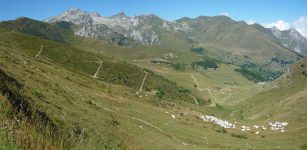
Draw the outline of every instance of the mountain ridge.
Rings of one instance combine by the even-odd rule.
[[[45,22],[49,22],[66,21],[81,26],[79,30],[75,31],[76,34],[82,36],[90,38],[97,38],[94,32],[99,32],[97,25],[104,25],[108,27],[112,30],[122,35],[127,38],[130,38],[143,44],[155,45],[160,44],[164,39],[169,37],[164,37],[163,32],[173,32],[175,35],[179,32],[198,32],[205,27],[206,22],[216,20],[222,20],[227,22],[236,24],[237,23],[247,26],[254,27],[258,29],[262,28],[259,30],[277,39],[276,42],[289,49],[296,52],[306,55],[307,53],[307,39],[294,29],[287,30],[285,31],[281,31],[276,28],[269,29],[264,27],[259,24],[255,24],[249,25],[244,21],[236,21],[231,18],[227,16],[222,15],[214,16],[199,16],[194,18],[184,17],[178,19],[173,21],[168,21],[163,19],[158,16],[153,14],[149,14],[137,15],[131,17],[126,15],[124,12],[121,12],[112,16],[102,16],[96,12],[91,12],[83,11],[77,8],[72,8],[59,15],[46,19]],[[186,23],[190,21],[197,21],[200,23],[204,24],[197,28],[194,28],[195,26]],[[101,35],[101,33],[96,33]]]

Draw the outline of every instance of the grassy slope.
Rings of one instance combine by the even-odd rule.
[[[132,62],[141,67],[144,67],[154,71],[156,73],[166,77],[171,80],[176,82],[180,86],[187,88],[191,90],[193,94],[204,100],[210,99],[214,102],[225,105],[232,105],[238,103],[248,96],[253,95],[263,90],[262,86],[258,85],[253,82],[248,80],[237,72],[233,70],[238,67],[231,65],[223,64],[219,64],[219,68],[216,70],[211,69],[205,70],[199,70],[197,71],[188,66],[185,70],[181,71],[177,71],[172,68],[168,65],[162,64],[151,64],[144,62]],[[193,76],[199,84],[199,88],[195,88],[195,83],[192,77]]]
[[[271,83],[271,88],[252,97],[247,99],[236,107],[238,107],[237,113],[242,112],[245,120],[250,121],[264,122],[265,121],[285,121],[289,122],[289,131],[288,136],[292,136],[297,142],[306,141],[307,136],[306,135],[307,128],[306,124],[307,120],[306,116],[307,112],[306,113],[307,81],[307,76],[302,73],[307,71],[306,67],[307,59],[305,58],[290,68],[289,72],[280,77],[279,79]]]
[[[230,56],[234,58],[236,56],[240,58],[233,59],[234,62],[244,63],[243,55],[250,56],[249,60],[253,60],[251,61],[258,64],[265,64],[270,62],[271,58],[276,57],[283,56],[285,60],[294,60],[295,62],[297,56],[292,52],[279,45],[274,41],[272,40],[270,36],[258,31],[258,30],[242,22],[235,22],[229,18],[224,16],[216,16],[214,17],[200,17],[190,20],[184,21],[191,25],[195,32],[187,33],[189,35],[191,34],[196,37],[195,40],[199,43],[195,45],[199,45],[209,50],[213,50],[212,55],[216,55],[215,58],[218,58],[221,53],[225,56],[230,55],[226,52],[231,52]]]
[[[138,98],[132,93],[128,93],[129,89],[119,86],[107,84],[70,71],[51,62],[41,59],[36,60],[30,57],[20,57],[21,55],[13,53],[9,51],[1,51],[1,66],[17,79],[25,83],[23,93],[31,98],[33,104],[44,111],[62,128],[68,131],[75,131],[78,137],[82,137],[82,143],[77,144],[77,148],[91,148],[98,147],[103,148],[114,147],[125,148],[164,149],[187,149],[185,148],[202,149],[203,147],[214,148],[227,148],[244,149],[250,146],[243,143],[248,143],[255,148],[263,147],[264,145],[272,148],[278,145],[282,147],[288,147],[294,143],[286,139],[279,139],[275,136],[263,139],[251,133],[247,133],[248,140],[235,138],[229,135],[233,132],[237,134],[242,134],[237,131],[228,130],[228,134],[219,133],[215,131],[221,129],[209,123],[205,123],[194,117],[199,113],[214,113],[218,116],[224,116],[232,120],[232,119],[223,114],[223,110],[218,110],[214,108],[205,107],[200,107],[184,103],[180,105],[174,103],[171,105],[164,105],[153,106],[150,101],[157,99],[151,96],[143,98]],[[155,128],[138,119],[141,119],[159,127],[162,131]],[[178,114],[184,112],[183,116],[177,115],[175,120],[171,118],[171,114]],[[39,92],[43,97],[38,96],[34,92]],[[25,60],[28,65],[22,64]]]
[[[189,136],[196,136],[200,138],[204,133],[196,135],[197,131],[193,128],[191,128],[191,124],[179,120],[179,126],[171,119],[170,115],[164,113],[164,108],[168,111],[173,111],[178,113],[180,106],[175,103],[161,107],[156,107],[139,101],[137,97],[124,87],[114,85],[110,85],[72,72],[51,62],[43,60],[33,60],[28,57],[19,57],[23,55],[12,53],[10,48],[9,51],[5,50],[1,51],[1,66],[17,79],[24,82],[25,86],[23,89],[23,93],[31,98],[32,103],[46,112],[59,127],[71,131],[80,130],[86,132],[86,143],[92,143],[84,146],[103,147],[116,147],[118,146],[127,148],[137,146],[140,148],[184,148],[180,140],[190,140]],[[157,126],[164,131],[158,130],[135,118],[140,118]],[[187,142],[190,146],[196,148],[206,143],[199,141],[195,144]],[[158,101],[155,97],[150,96],[141,101]],[[174,108],[176,110],[170,110],[168,107]],[[210,145],[215,147],[219,145],[214,144]],[[189,118],[195,118],[192,114]],[[81,142],[79,146],[84,148]],[[202,123],[198,121],[198,124]]]
[[[1,55],[0,63],[2,68],[19,81],[25,85],[22,93],[31,98],[31,104],[35,105],[41,110],[43,110],[60,129],[65,129],[69,132],[71,131],[82,140],[77,144],[75,148],[109,148],[116,147],[120,148],[165,149],[202,149],[203,147],[225,149],[244,149],[252,147],[255,148],[277,148],[278,146],[284,148],[297,148],[302,142],[291,139],[293,135],[290,134],[284,138],[280,138],[278,133],[265,133],[266,138],[250,133],[246,133],[247,139],[239,139],[231,136],[230,133],[243,134],[236,130],[228,130],[227,134],[215,132],[221,128],[212,125],[211,123],[204,123],[196,118],[197,114],[209,114],[213,113],[217,116],[242,123],[240,120],[230,116],[232,110],[228,108],[214,108],[199,106],[189,103],[181,102],[184,98],[174,92],[173,95],[168,96],[158,100],[155,95],[144,96],[141,98],[135,95],[135,86],[126,85],[119,82],[123,86],[106,83],[101,80],[93,79],[88,76],[94,72],[99,64],[88,62],[89,61],[104,59],[116,69],[125,70],[119,68],[126,65],[117,61],[113,63],[107,58],[88,52],[84,52],[71,46],[63,45],[31,36],[13,32],[1,32]],[[221,70],[213,73],[204,74],[210,77],[216,76],[221,77],[221,81],[204,79],[220,86],[229,79],[222,78],[222,76],[227,70],[232,68],[232,66],[223,66]],[[51,47],[49,51],[43,52],[41,58],[33,58],[37,51],[37,48],[42,44],[47,47]],[[249,86],[250,82],[240,76],[239,80]],[[169,83],[153,76],[155,78],[149,80],[160,80],[164,84],[169,85]],[[190,79],[189,83],[177,83],[180,85],[190,85],[194,83]],[[177,101],[169,101],[171,96],[177,96]],[[171,114],[177,114],[175,120],[171,118]],[[176,74],[174,71],[170,78],[175,78]],[[197,73],[200,78],[205,75]],[[151,86],[160,82],[152,82]],[[151,126],[156,125],[158,128]],[[185,115],[177,115],[181,113]],[[119,62],[120,66],[116,65]]]

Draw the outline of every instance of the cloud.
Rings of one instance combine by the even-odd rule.
[[[307,37],[307,16],[303,16],[305,17],[301,17],[297,20],[293,22],[293,28],[295,29],[304,36]]]
[[[264,27],[269,28],[273,28],[274,27],[279,28],[277,29],[284,31],[282,30],[286,30],[290,29],[290,24],[289,23],[282,20],[278,20],[275,22],[267,24],[263,24]]]
[[[246,23],[250,25],[255,24],[255,21],[253,20],[247,20],[249,21],[245,21]]]
[[[224,13],[220,13],[220,15],[226,16],[229,17],[231,15],[227,12],[222,12]]]

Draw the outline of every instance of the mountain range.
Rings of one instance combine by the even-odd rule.
[[[44,21],[51,24],[64,21],[72,24],[71,28],[75,34],[84,37],[99,40],[104,40],[116,45],[132,48],[138,45],[142,45],[152,47],[156,47],[156,49],[164,49],[165,52],[171,51],[175,52],[186,52],[193,48],[201,47],[205,49],[206,53],[205,55],[216,60],[227,63],[231,63],[242,67],[252,72],[257,72],[260,77],[268,80],[272,80],[282,74],[289,65],[301,59],[306,53],[307,39],[294,29],[283,31],[273,28],[269,29],[257,24],[249,25],[243,21],[236,21],[226,16],[201,16],[194,18],[184,17],[174,21],[167,21],[155,15],[151,14],[135,16],[131,17],[127,16],[123,13],[108,17],[102,16],[96,12],[92,13],[73,8],[61,14],[45,20]]]
[[[90,13],[76,9],[71,9],[62,14],[43,21],[22,17],[12,20],[0,22],[0,149],[141,149],[303,149],[307,149],[307,58],[305,57],[306,39],[293,29],[282,31],[275,28],[268,29],[258,24],[249,25],[242,21],[236,21],[226,16],[201,16],[194,18],[185,17],[174,21],[166,21],[155,15],[144,15],[129,17],[122,13],[109,17],[102,16],[97,13]]]
[[[195,18],[184,17],[174,21],[167,21],[157,16],[152,14],[135,16],[131,17],[127,16],[122,12],[116,15],[108,17],[101,16],[98,12],[90,13],[76,8],[72,8],[57,16],[45,20],[45,22],[53,23],[51,22],[65,21],[70,22],[79,27],[75,29],[75,34],[85,37],[96,39],[104,39],[109,40],[107,37],[109,33],[114,31],[118,34],[128,38],[134,39],[134,40],[144,44],[152,44],[150,45],[158,44],[163,41],[166,36],[164,33],[172,32],[172,34],[178,34],[181,36],[189,35],[186,40],[191,44],[209,41],[225,41],[227,37],[220,38],[219,34],[223,32],[230,32],[235,31],[247,33],[256,31],[250,31],[253,27],[267,35],[265,36],[273,36],[283,46],[293,51],[303,54],[307,54],[307,39],[294,29],[292,28],[288,30],[282,31],[279,30],[275,27],[268,29],[258,24],[250,25],[247,24],[243,21],[235,21],[226,16],[216,16],[212,17],[202,16]],[[227,35],[234,40],[228,42],[238,42],[242,36],[233,37],[232,35]],[[234,28],[249,28],[244,31],[236,29]],[[212,29],[213,25],[217,29]],[[111,40],[111,42],[119,44],[118,43]],[[224,46],[228,46],[226,42]]]

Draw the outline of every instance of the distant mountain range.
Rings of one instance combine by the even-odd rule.
[[[269,29],[257,24],[249,25],[242,21],[235,21],[228,17],[224,16],[214,16],[212,17],[202,16],[195,18],[184,17],[174,21],[167,21],[153,14],[128,17],[122,12],[116,15],[108,17],[102,16],[96,12],[92,13],[73,8],[57,16],[50,18],[44,21],[51,23],[62,21],[70,22],[76,26],[74,29],[75,34],[85,37],[96,39],[101,39],[106,40],[114,44],[134,46],[130,44],[133,40],[143,44],[157,45],[165,43],[165,41],[169,41],[169,38],[177,38],[180,42],[184,41],[191,45],[204,45],[215,48],[240,49],[251,46],[245,44],[247,40],[250,43],[254,43],[249,40],[255,40],[254,45],[255,49],[259,49],[258,45],[264,45],[264,39],[268,38],[278,44],[293,51],[306,55],[307,53],[307,39],[294,29],[283,31],[281,31],[276,28]],[[218,43],[218,47],[214,46]]]
[[[192,64],[196,61],[208,59],[227,64],[232,64],[241,68],[240,73],[247,72],[256,76],[263,81],[275,79],[285,72],[290,65],[300,60],[306,55],[307,41],[302,35],[293,29],[282,31],[275,28],[269,29],[257,24],[249,25],[243,21],[235,21],[226,16],[201,16],[194,18],[185,17],[171,22],[164,20],[157,16],[152,14],[129,17],[122,13],[113,16],[107,17],[102,16],[97,13],[90,13],[77,9],[70,9],[62,14],[48,19],[44,22],[22,17],[12,21],[4,21],[0,23],[0,27],[13,31],[17,31],[62,43],[65,43],[78,46],[84,38],[94,43],[90,45],[84,45],[81,47],[92,51],[103,52],[108,51],[108,55],[114,57],[120,56],[123,59],[129,60],[159,58],[164,58],[165,54],[170,54],[177,57],[172,57],[169,61],[175,64],[181,64],[185,65]],[[200,54],[196,54],[191,51],[195,48],[200,48],[204,51]],[[111,50],[112,48],[126,50],[122,51]],[[97,44],[101,42],[105,44]]]

